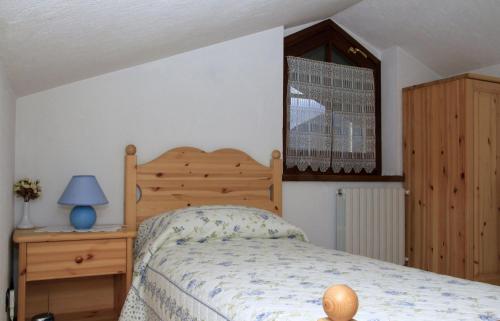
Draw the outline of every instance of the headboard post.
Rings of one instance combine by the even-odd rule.
[[[271,193],[271,197],[274,203],[277,214],[281,216],[282,214],[282,183],[283,163],[281,158],[281,154],[279,150],[274,150],[272,153],[272,157],[271,166],[273,173],[273,183]]]
[[[136,211],[137,201],[136,197],[137,175],[137,164],[136,147],[133,145],[127,145],[126,149],[125,164],[125,225],[130,226],[136,227]]]

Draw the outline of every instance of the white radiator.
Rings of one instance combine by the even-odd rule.
[[[404,190],[400,188],[344,188],[338,190],[337,196],[336,227],[337,249],[360,255],[403,265],[405,261],[404,255],[405,235]]]

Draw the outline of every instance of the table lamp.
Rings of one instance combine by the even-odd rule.
[[[92,205],[103,205],[109,203],[105,195],[97,181],[96,177],[91,175],[78,175],[72,177],[64,192],[58,201],[58,204],[65,205],[74,205],[70,215],[70,223],[77,229],[90,229],[95,224],[96,218],[96,213]]]

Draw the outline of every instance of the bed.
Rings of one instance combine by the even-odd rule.
[[[180,148],[168,151],[153,161],[138,166],[135,147],[128,145],[126,159],[125,194],[125,218],[127,224],[139,226],[135,249],[134,277],[120,317],[122,321],[148,320],[189,321],[297,321],[316,320],[324,316],[321,299],[326,288],[332,284],[347,284],[355,290],[359,298],[359,309],[355,317],[357,321],[420,320],[475,320],[500,321],[500,287],[445,276],[318,247],[308,243],[305,232],[281,219],[281,162],[279,152],[274,151],[270,167],[260,164],[241,151],[228,149],[208,153],[192,148]]]

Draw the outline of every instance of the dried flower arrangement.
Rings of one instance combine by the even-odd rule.
[[[14,191],[17,197],[23,198],[24,202],[29,202],[30,200],[34,200],[40,197],[42,192],[39,180],[35,180],[33,181],[27,178],[25,178],[20,180],[14,184]]]

